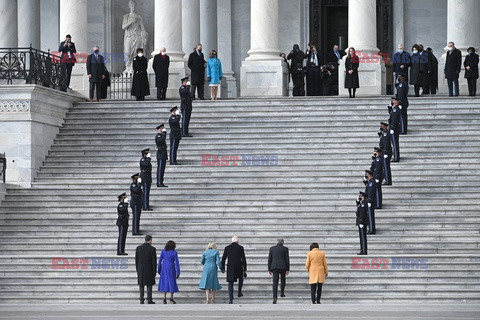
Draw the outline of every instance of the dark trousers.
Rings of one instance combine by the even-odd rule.
[[[273,275],[273,299],[277,299],[278,287],[279,277],[281,281],[281,295],[283,295],[285,291],[286,281],[286,270],[274,270],[272,271]]]
[[[90,100],[93,100],[95,90],[96,92],[96,97],[97,101],[100,100],[100,96],[101,92],[100,93],[101,86],[101,82],[90,82],[89,85],[89,96]]]
[[[468,89],[469,91],[469,96],[476,96],[477,86],[477,79],[469,78],[467,78]]]
[[[372,204],[372,206],[368,208],[367,209],[367,213],[369,221],[369,226],[368,224],[369,229],[367,230],[371,233],[375,233],[376,231],[375,224],[375,220],[374,205],[376,204]]]
[[[453,87],[455,86],[455,96],[459,96],[459,83],[458,79],[449,79],[447,78],[448,89],[449,91],[449,96],[453,96],[454,94],[453,90],[454,91]]]
[[[421,85],[414,85],[414,88],[415,96],[418,97],[420,96],[420,91]]]
[[[376,183],[376,209],[381,209],[382,207],[382,182],[380,179],[378,183]]]
[[[408,108],[402,107],[401,112],[401,119],[400,117],[401,123],[400,122],[401,129],[401,134],[407,134],[408,124],[408,116],[407,109]]]
[[[200,100],[204,100],[204,84],[198,84],[200,85],[194,84],[192,84],[191,89],[192,98],[195,99],[195,91],[197,90],[198,97]]]
[[[143,210],[146,210],[150,208],[149,203],[149,198],[151,186],[151,179],[150,182],[142,180],[143,190],[143,200],[142,202],[143,206]]]
[[[292,79],[294,87],[293,86],[293,91],[292,95],[295,96],[305,96],[305,92],[304,73],[302,72],[296,74],[292,74]]]
[[[315,67],[311,66],[313,67],[308,68],[306,77],[307,81],[307,96],[319,96],[321,92],[320,74],[319,67]]]
[[[387,185],[391,185],[392,183],[391,167],[390,164],[391,159],[391,155],[385,158],[384,156],[384,168],[385,184]]]
[[[147,285],[147,301],[152,301],[152,285]],[[144,302],[144,287],[146,286],[141,285],[139,286],[140,294],[140,301],[143,302]]]
[[[157,87],[157,99],[160,100],[166,100],[166,92],[167,88],[165,87]]]
[[[182,135],[188,135],[189,131],[189,126],[191,115],[192,110],[186,108],[181,110],[182,112]]]
[[[366,254],[367,254],[367,242],[366,227],[364,224],[363,227],[358,226],[359,230],[360,248],[360,252]]]
[[[128,230],[128,225],[120,225],[119,227],[118,225],[119,231],[119,235],[117,245],[117,254],[123,253],[125,252],[125,248],[126,238]]]
[[[228,286],[229,300],[232,301],[233,301],[234,287],[234,282],[232,281],[230,282],[228,282]],[[238,293],[239,295],[242,291],[243,283],[243,277],[242,277],[238,279]]]
[[[70,63],[64,63],[61,65],[62,75],[62,84],[61,82],[62,91],[64,91],[66,92],[70,84],[71,75],[74,64]]]
[[[320,302],[322,290],[322,283],[318,283],[314,284],[310,284],[311,288],[311,299],[312,303],[316,303],[319,304]]]
[[[141,214],[142,206],[140,201],[133,201],[131,202],[132,216],[132,234],[137,236],[140,232],[140,218]]]
[[[164,180],[164,176],[166,164],[166,159],[159,159],[158,155],[157,157],[157,186],[158,186],[162,185]]]
[[[348,88],[349,96],[351,98],[355,98],[356,90],[356,88],[350,89],[352,88]]]
[[[174,165],[177,161],[177,152],[180,140],[178,139],[170,139],[170,164]]]
[[[136,96],[136,101],[144,101],[145,100],[145,96]]]
[[[392,136],[392,140],[393,156],[393,162],[399,162],[400,160],[399,141],[399,131],[398,133],[396,129],[394,133]]]

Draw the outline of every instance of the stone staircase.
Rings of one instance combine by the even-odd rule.
[[[441,303],[480,303],[480,122],[479,99],[412,98],[409,110],[409,134],[400,138],[402,162],[392,164],[394,186],[384,188],[384,209],[376,211],[377,235],[368,237],[369,256],[359,261],[358,231],[355,226],[355,197],[362,188],[363,169],[369,168],[373,147],[379,143],[376,133],[379,122],[387,119],[387,98],[332,99],[244,99],[228,101],[195,101],[191,129],[194,137],[181,140],[178,159],[182,166],[167,166],[165,180],[169,188],[151,188],[151,212],[142,212],[141,227],[144,234],[152,234],[158,254],[168,239],[176,240],[182,270],[177,303],[203,303],[204,293],[197,288],[202,268],[199,262],[202,252],[209,241],[217,241],[221,253],[233,234],[238,235],[247,252],[248,272],[243,296],[234,303],[271,303],[271,280],[266,270],[268,249],[281,236],[291,252],[292,271],[287,280],[286,296],[278,303],[309,303],[308,277],[304,265],[310,243],[316,240],[326,252],[330,271],[322,296],[322,303]],[[154,148],[155,126],[167,121],[173,101],[135,103],[118,101],[99,104],[79,103],[71,110],[31,189],[10,189],[0,209],[0,303],[138,303],[134,257],[135,247],[143,242],[143,237],[127,235],[126,257],[116,257],[116,196],[129,188],[131,174],[138,172],[139,151],[146,147]],[[202,166],[202,154],[239,156],[238,166]],[[242,155],[278,156],[278,166],[242,166]],[[224,275],[220,275],[223,288],[216,301],[222,303],[228,300]],[[160,294],[154,291],[154,299],[160,302]]]

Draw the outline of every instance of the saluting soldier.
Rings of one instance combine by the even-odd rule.
[[[374,177],[376,184],[376,209],[381,209],[382,207],[382,191],[381,187],[384,177],[383,166],[384,159],[382,154],[382,150],[378,147],[374,147],[374,154],[372,157],[372,162],[370,170],[373,172]]]
[[[379,137],[380,135],[379,147],[382,149],[382,153],[384,158],[384,176],[385,180],[384,185],[391,185],[392,181],[391,168],[390,163],[392,155],[391,135],[388,129],[388,123],[382,122],[380,124]]]
[[[179,90],[181,101],[182,125],[182,137],[193,137],[189,133],[189,125],[191,116],[192,108],[192,99],[190,82],[188,77],[181,79],[182,84]]]
[[[177,161],[177,154],[179,143],[182,137],[181,134],[181,130],[180,126],[181,116],[177,106],[170,109],[171,115],[169,119],[170,133],[170,165],[181,165]]]
[[[141,235],[140,230],[140,219],[142,207],[142,201],[143,195],[141,183],[141,179],[138,173],[131,176],[132,180],[132,184],[130,186],[131,196],[131,200],[130,204],[132,211],[133,216],[132,219],[132,235]]]
[[[401,101],[401,105],[399,107],[401,110],[402,117],[401,120],[401,134],[407,134],[408,119],[407,110],[409,105],[408,98],[408,94],[409,88],[404,76],[399,76],[399,81],[397,89],[397,93],[396,98],[397,98]]]
[[[399,108],[399,98],[394,98],[392,110],[390,113],[389,121],[389,131],[392,137],[393,155],[393,162],[399,162],[400,160],[399,139],[399,135],[401,131],[401,126],[400,122],[402,117],[401,112]]]
[[[367,237],[366,232],[367,224],[369,223],[367,211],[366,194],[360,191],[357,200],[356,223],[358,227],[359,231],[360,247],[360,251],[357,255],[367,255]]]
[[[119,203],[117,207],[117,211],[118,215],[116,223],[119,229],[119,235],[117,245],[117,255],[129,255],[125,251],[125,247],[126,237],[128,229],[129,223],[129,218],[127,196],[125,192],[118,196]]]
[[[152,170],[150,149],[148,148],[141,151],[142,157],[140,160],[140,168],[141,172],[140,175],[141,181],[143,188],[143,200],[142,202],[143,206],[143,210],[152,211],[149,205],[149,198],[152,180],[152,176],[151,172]]]
[[[375,215],[374,211],[376,200],[376,183],[373,174],[372,170],[365,170],[365,178],[364,182],[366,186],[365,190],[367,206],[367,213],[369,224],[368,223],[369,229],[368,234],[376,234],[375,221]]]
[[[155,138],[157,149],[157,155],[156,153],[157,161],[157,187],[168,187],[163,183],[164,177],[166,162],[168,159],[167,151],[166,138],[167,134],[163,124],[156,127],[158,133]]]

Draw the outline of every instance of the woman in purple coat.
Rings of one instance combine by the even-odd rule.
[[[174,241],[170,240],[166,244],[160,255],[158,266],[159,282],[158,291],[164,293],[163,303],[167,304],[166,296],[167,292],[171,293],[170,297],[170,301],[173,305],[176,303],[173,298],[175,292],[179,291],[176,281],[180,275],[180,268],[179,264],[178,255],[176,251],[175,252],[176,245]]]

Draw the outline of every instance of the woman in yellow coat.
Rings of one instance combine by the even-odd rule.
[[[311,288],[311,299],[313,304],[320,304],[321,293],[322,291],[322,286],[328,276],[328,268],[324,251],[319,250],[319,245],[315,242],[310,245],[310,251],[307,255],[306,264],[306,269],[309,274],[309,281]]]

